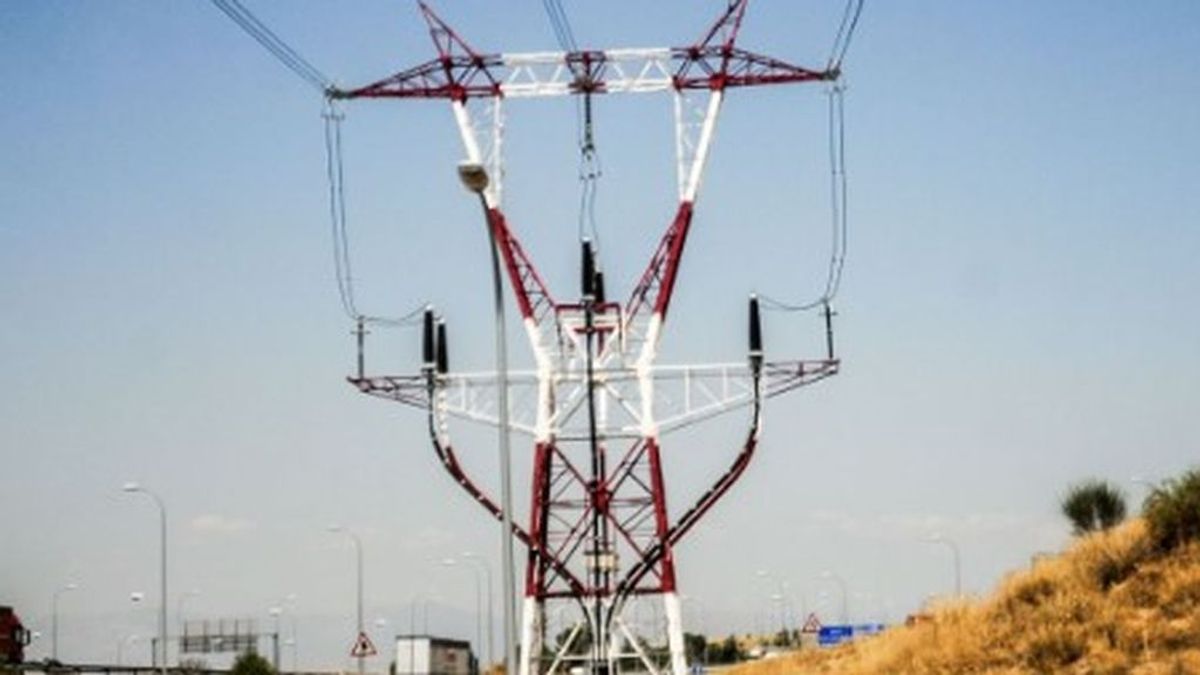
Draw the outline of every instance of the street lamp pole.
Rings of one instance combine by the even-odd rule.
[[[463,552],[462,558],[473,562],[484,569],[486,580],[487,604],[487,620],[488,624],[487,635],[487,661],[489,665],[494,662],[493,635],[494,637],[493,591],[491,566],[485,559],[471,552]]]
[[[298,643],[296,617],[294,605],[298,597],[296,593],[288,593],[280,602],[279,607],[284,611],[288,611],[290,633],[290,637],[284,641],[284,645],[289,647],[291,652],[292,671],[295,672],[298,668]]]
[[[937,543],[947,545],[951,550],[953,555],[955,574],[955,597],[962,597],[961,572],[961,565],[960,552],[957,544],[940,533],[934,533],[927,541],[931,543]]]
[[[514,589],[515,557],[512,539],[512,497],[510,427],[508,400],[508,377],[506,331],[498,246],[492,221],[492,212],[485,193],[490,179],[485,168],[475,160],[458,164],[458,174],[464,186],[477,195],[484,212],[491,250],[497,379],[497,402],[499,422],[499,446],[501,477],[503,592],[503,607],[506,650],[506,672],[511,675],[517,673],[517,651],[515,595]]]
[[[340,524],[329,527],[330,532],[347,534],[353,542],[356,554],[357,584],[356,603],[356,624],[358,636],[364,633],[363,613],[363,560],[361,539],[353,532]],[[364,657],[357,657],[359,675],[363,675],[365,668]]]
[[[129,482],[122,487],[123,491],[129,493],[141,493],[150,497],[158,507],[160,516],[160,605],[158,649],[160,654],[159,666],[163,675],[167,673],[167,654],[168,648],[167,639],[167,611],[168,595],[167,572],[167,513],[162,499],[155,493],[135,482]]]
[[[767,580],[768,584],[774,583],[777,587],[777,593],[772,594],[769,598],[773,604],[778,605],[781,629],[782,632],[787,633],[787,622],[783,603],[787,595],[787,585],[785,581],[776,577],[766,570],[757,570],[756,575]]]
[[[56,589],[53,594],[52,599],[52,622],[51,645],[51,658],[56,661],[58,660],[58,606],[59,596],[64,592],[74,591],[78,588],[77,584],[72,582]]]
[[[277,673],[281,672],[280,641],[280,617],[282,613],[282,608],[278,606],[273,606],[268,609],[268,614],[273,618],[273,633],[272,637],[273,659],[273,667]]]
[[[482,582],[478,567],[471,566],[470,568],[474,576],[475,588],[475,604],[476,634],[475,649],[482,649]],[[442,566],[453,567],[457,566],[457,561],[452,558],[447,558],[441,561]]]
[[[848,599],[847,601],[848,592],[847,585],[844,579],[829,569],[822,573],[822,578],[835,580],[838,584],[841,592],[841,622],[844,624],[848,623]]]

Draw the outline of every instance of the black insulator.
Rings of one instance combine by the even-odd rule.
[[[761,324],[759,302],[756,296],[752,295],[749,302],[749,353],[752,358],[757,357],[761,359],[763,352]]]
[[[423,322],[422,345],[422,350],[423,368],[430,369],[434,368],[435,358],[435,350],[434,315],[432,309],[426,309],[424,313]]]
[[[436,368],[438,373],[444,375],[448,373],[448,349],[446,325],[444,321],[439,320],[437,324],[437,335]]]
[[[582,245],[582,293],[585,298],[595,298],[595,264],[591,242],[585,238],[581,243]]]
[[[602,304],[606,302],[605,286],[604,281],[604,272],[597,270],[594,276],[594,288],[595,300],[597,304]]]
[[[832,318],[835,314],[831,309],[827,301],[824,305],[824,315],[826,334],[827,358],[834,361],[834,340],[832,322]]]

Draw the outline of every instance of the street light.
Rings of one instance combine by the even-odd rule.
[[[961,564],[959,548],[956,543],[945,537],[941,532],[935,532],[928,537],[925,541],[929,543],[938,543],[943,544],[949,547],[953,553],[954,566],[955,572],[955,597],[962,597],[961,578]]]
[[[489,182],[487,171],[480,162],[472,160],[458,164],[458,175],[464,187],[478,196],[484,215],[491,249],[497,380],[497,402],[499,422],[499,446],[501,477],[503,600],[504,626],[506,649],[506,672],[512,674],[517,672],[514,581],[515,569],[515,558],[512,539],[512,498],[510,428],[508,401],[508,375],[505,321],[498,246],[492,221],[492,213],[486,192]]]
[[[292,669],[293,672],[297,671],[298,657],[298,643],[296,618],[294,604],[298,597],[296,593],[289,593],[280,601],[279,605],[283,610],[288,611],[290,632],[290,637],[284,640],[284,645],[290,648],[291,653]]]
[[[357,631],[360,636],[364,633],[363,618],[363,576],[362,547],[360,538],[353,532],[344,526],[340,525],[331,525],[328,530],[334,533],[344,533],[350,537],[354,544],[356,555],[357,577],[357,608],[356,621]],[[359,675],[364,673],[364,657],[358,656],[358,669]]]
[[[765,579],[769,584],[774,583],[778,588],[778,592],[768,596],[773,603],[777,604],[781,623],[781,630],[786,634],[788,630],[784,606],[784,601],[787,596],[787,583],[781,579],[777,578],[768,571],[760,569],[756,571],[756,576]]]
[[[167,673],[167,593],[168,589],[167,578],[167,516],[164,503],[158,495],[136,482],[128,482],[123,485],[122,490],[127,493],[141,493],[150,497],[159,509],[160,517],[160,580],[161,584],[160,591],[159,642],[157,647],[161,654],[161,659],[159,663],[163,675]]]
[[[283,611],[281,607],[277,606],[273,606],[268,609],[268,613],[273,619],[273,626],[274,630],[273,637],[273,665],[276,672],[280,672],[280,617]]]
[[[847,585],[844,579],[830,570],[826,570],[821,574],[821,578],[833,580],[838,583],[841,593],[841,620],[842,624],[848,624],[848,614],[847,595],[848,597]]]
[[[58,660],[58,603],[59,597],[62,593],[77,590],[79,586],[75,583],[71,582],[55,590],[52,599],[52,619],[51,658],[56,661]]]
[[[475,607],[476,629],[476,649],[482,649],[482,603],[481,599],[482,585],[478,567],[471,566],[470,568],[474,576],[475,588]],[[441,561],[441,565],[445,567],[454,567],[458,566],[456,560],[452,558],[446,558]]]
[[[487,643],[487,662],[490,666],[494,661],[493,638],[494,634],[493,609],[493,594],[491,566],[485,559],[472,552],[464,552],[461,558],[471,561],[484,570],[486,579],[487,605],[487,620],[488,624]]]

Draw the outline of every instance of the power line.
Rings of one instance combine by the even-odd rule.
[[[847,191],[847,176],[845,166],[844,85],[839,77],[830,86],[828,111],[831,215],[830,254],[824,289],[816,299],[805,302],[784,302],[766,295],[761,296],[764,308],[785,311],[807,311],[820,307],[827,307],[839,291],[844,269],[848,240]],[[835,36],[827,66],[828,71],[838,75],[843,61],[855,34],[865,0],[847,0],[838,30]]]
[[[560,48],[565,52],[573,52],[578,51],[577,45],[571,25],[560,0],[543,0],[543,5],[554,32]]]
[[[254,39],[287,68],[310,85],[323,93],[333,84],[324,74],[284,41],[237,0],[212,0],[210,1],[244,31]]]
[[[360,311],[356,304],[345,205],[345,195],[341,127],[344,116],[332,101],[328,101],[323,117],[325,122],[326,171],[329,188],[329,212],[331,224],[335,278],[341,304],[348,317],[355,321],[380,326],[404,327],[417,325],[426,306],[423,302],[416,308],[398,317],[389,317],[366,314]]]
[[[824,289],[817,298],[804,302],[785,302],[764,294],[760,295],[764,308],[783,311],[806,311],[828,305],[838,293],[842,279],[848,243],[847,186],[847,175],[845,167],[844,93],[844,86],[839,82],[830,87],[828,113],[831,211],[830,253]]]
[[[828,63],[827,69],[833,71],[840,70],[842,62],[849,47],[858,24],[865,0],[847,0],[837,34],[835,36]]]

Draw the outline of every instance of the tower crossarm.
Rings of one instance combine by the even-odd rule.
[[[744,363],[652,366],[655,420],[660,436],[753,404],[754,388],[751,367]],[[496,374],[488,372],[446,374],[437,376],[436,414],[442,418],[454,418],[498,427]],[[602,439],[635,439],[641,436],[643,425],[636,367],[609,367],[596,370],[596,386],[610,399],[609,421],[596,430]],[[583,373],[561,372],[554,374],[558,396],[551,417],[550,433],[565,442],[585,439],[588,433],[585,406],[586,385]],[[839,360],[770,361],[763,364],[763,397],[773,397],[819,381],[838,373]],[[349,382],[363,393],[424,409],[431,405],[424,375],[349,378]],[[538,372],[517,371],[509,373],[510,421],[513,429],[530,437],[538,436],[537,415]]]
[[[734,46],[749,0],[732,1],[698,42],[686,47],[617,49],[488,54],[475,51],[424,2],[418,3],[439,56],[435,58],[366,85],[348,89],[332,88],[326,93],[332,98],[408,98],[447,99],[462,102],[470,98],[509,97],[515,98],[608,93],[648,93],[668,90],[709,89],[805,82],[837,79],[837,69],[818,70],[805,68]]]
[[[641,94],[680,90],[696,90],[828,81],[838,78],[837,71],[808,69],[779,59],[739,48],[728,49],[720,46],[692,47],[625,48],[568,52],[532,52],[449,57],[449,61],[433,59],[370,84],[351,89],[332,89],[327,93],[335,99],[375,98],[400,98],[464,100],[474,98],[540,98],[586,94]]]

